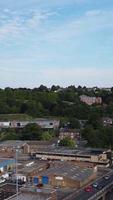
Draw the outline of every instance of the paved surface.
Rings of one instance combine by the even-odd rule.
[[[16,186],[13,184],[3,184],[5,185],[1,185],[0,188],[0,200],[4,200],[9,197],[14,196],[12,195],[16,194]]]
[[[113,189],[112,192],[108,193],[106,197],[106,200],[113,200]]]
[[[63,188],[65,189],[62,188],[60,189],[56,189],[57,198],[58,200],[62,200],[63,199],[71,194],[72,194],[73,191],[75,191],[75,189],[71,190],[73,189],[67,188]]]
[[[94,187],[93,192],[85,192],[83,188],[80,193],[75,197],[75,196],[69,200],[87,200],[99,191],[100,190],[95,188]],[[98,184],[103,186],[104,189],[109,183],[113,182],[113,171],[112,174],[111,174],[109,179],[107,180],[103,179],[105,178],[101,178],[98,180]]]

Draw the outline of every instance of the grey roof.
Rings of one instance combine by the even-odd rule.
[[[93,174],[93,169],[91,168],[81,168],[78,166],[74,164],[65,163],[64,161],[64,165],[63,163],[61,167],[61,164],[59,167],[57,166],[53,168],[49,168],[44,174],[43,172],[40,174],[48,176],[51,175],[56,175],[65,177],[70,178],[74,180],[83,181],[85,180]]]
[[[19,195],[19,200],[39,200],[37,199],[42,200],[46,200],[51,196],[48,195],[44,196],[46,195],[42,196],[40,195],[42,194],[37,193],[37,195],[27,193],[23,193]],[[9,200],[17,200],[17,197],[13,197]]]
[[[19,200],[39,200],[37,199],[42,200],[49,200],[51,196],[52,193],[56,191],[55,190],[49,189],[37,189],[37,192],[36,189],[37,188],[31,187],[27,188],[22,189],[19,195]],[[16,195],[15,197],[12,197],[11,200],[15,200],[17,199]]]
[[[38,161],[37,164],[35,161],[32,165],[28,166],[25,165],[24,167],[22,164],[22,168],[18,169],[19,173],[21,173],[25,175],[34,171],[35,170],[37,170],[38,172],[39,169],[44,167],[47,163],[47,161]],[[27,161],[27,163],[28,163],[28,162]]]
[[[48,154],[48,155],[52,153],[55,154],[69,155],[78,156],[85,156],[83,157],[88,156],[90,157],[92,155],[99,155],[103,153],[104,152],[108,151],[110,149],[100,149],[96,148],[98,149],[94,148],[96,149],[92,148],[85,148],[81,150],[79,149],[72,149],[74,150],[64,147],[57,147],[56,149],[56,146],[51,146],[47,148],[41,148],[41,146],[37,148],[37,154],[39,153],[43,153]]]
[[[8,146],[11,147],[20,147],[27,142],[19,140],[5,140],[7,141],[0,142],[0,147]]]

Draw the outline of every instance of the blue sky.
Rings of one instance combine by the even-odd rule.
[[[63,86],[73,85],[77,86],[80,85],[106,87],[113,86],[113,0],[23,0],[16,1],[14,0],[1,0],[0,3],[0,81],[0,87],[31,87],[29,88],[37,87],[41,84],[49,86],[54,85],[52,84]]]

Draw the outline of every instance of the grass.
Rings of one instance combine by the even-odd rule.
[[[0,121],[4,121],[17,120],[31,120],[34,119],[30,116],[26,114],[0,114]]]

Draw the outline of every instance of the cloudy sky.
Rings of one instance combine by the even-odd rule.
[[[106,87],[113,86],[113,0],[17,0],[0,0],[0,87],[31,87],[29,88],[37,87],[41,84],[48,86],[55,85],[65,86],[72,85],[78,86],[79,85]]]

